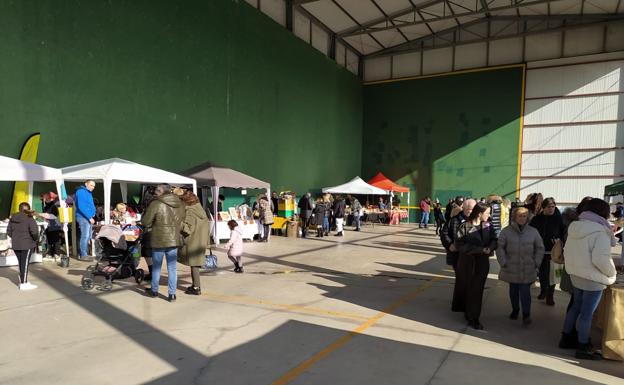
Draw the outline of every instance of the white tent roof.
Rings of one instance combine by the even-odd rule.
[[[371,195],[388,195],[388,192],[384,190],[371,185],[367,183],[358,176],[353,179],[347,183],[340,185],[332,187],[323,188],[322,191],[325,193],[354,194]]]
[[[123,159],[113,158],[62,168],[63,178],[70,181],[83,181],[89,179],[116,182],[139,183],[161,183],[196,185],[196,183],[194,179],[152,167],[143,165]]]
[[[8,157],[0,156],[0,180],[5,181],[24,181],[37,182],[35,181],[45,182],[60,181],[63,177],[60,169],[53,168],[31,163]]]

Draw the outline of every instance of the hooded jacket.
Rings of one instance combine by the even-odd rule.
[[[340,218],[344,218],[345,213],[346,203],[344,199],[343,198],[339,198],[334,201],[333,206],[332,208],[334,217],[340,219]]]
[[[616,279],[616,271],[614,263],[611,257],[611,231],[604,226],[597,223],[581,219],[570,224],[568,228],[568,233],[566,243],[564,247],[565,263],[565,269],[568,274],[605,285],[610,285],[614,283]]]
[[[36,222],[34,218],[22,212],[20,212],[13,215],[10,219],[7,229],[7,234],[11,239],[12,248],[15,250],[30,250],[36,247],[36,242],[39,237],[39,230]]]
[[[148,207],[145,214],[142,219],[142,223],[150,233],[149,237],[151,249],[160,248],[179,247],[183,246],[181,230],[183,222],[185,218],[185,208],[183,202],[175,195],[171,193],[166,193],[154,199]]]
[[[178,261],[189,266],[202,266],[204,262],[209,242],[210,231],[208,218],[204,209],[198,202],[184,208],[186,213],[182,226],[182,233],[185,239],[184,246],[179,250]]]
[[[544,247],[543,242],[537,230],[533,227],[526,225],[521,229],[517,223],[512,223],[501,231],[498,240],[496,253],[497,259],[501,267],[499,274],[499,279],[506,282],[523,284],[535,282],[537,275],[537,270],[541,263],[544,256]]]
[[[88,221],[96,215],[96,210],[92,194],[85,186],[80,186],[75,193],[75,199],[76,215],[80,216]]]

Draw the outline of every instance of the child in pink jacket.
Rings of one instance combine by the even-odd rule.
[[[227,252],[228,258],[234,263],[235,267],[234,272],[237,273],[243,273],[242,263],[243,245],[243,240],[242,235],[237,228],[238,224],[235,220],[229,220],[228,225],[231,231],[230,238],[229,242],[225,246]]]

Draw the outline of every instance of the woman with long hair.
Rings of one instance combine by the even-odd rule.
[[[475,329],[484,329],[479,319],[481,313],[483,292],[489,271],[489,258],[497,247],[497,239],[495,229],[488,221],[490,214],[490,207],[484,203],[477,203],[466,221],[460,225],[454,243],[459,254],[456,272],[456,279],[453,300],[453,311],[464,311],[468,324]]]

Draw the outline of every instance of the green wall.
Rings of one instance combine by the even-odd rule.
[[[430,195],[445,203],[448,199],[457,195],[470,195],[478,198],[491,193],[514,195],[516,184],[521,107],[522,67],[509,68],[366,85],[364,90],[363,177],[369,178],[380,170],[388,177],[412,188],[412,204],[425,195]]]
[[[17,158],[24,140],[33,132],[42,132],[39,163],[58,167],[112,157],[119,157],[178,172],[208,160],[231,167],[272,183],[274,189],[293,189],[298,191],[343,183],[361,170],[362,86],[356,77],[243,1],[206,0],[89,0],[0,1],[0,134],[0,154]],[[10,185],[0,182],[0,214],[7,214]]]

